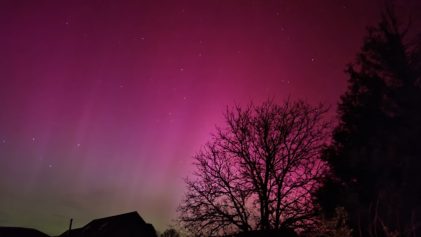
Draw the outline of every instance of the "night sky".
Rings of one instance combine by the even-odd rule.
[[[67,228],[69,219],[74,218],[75,227],[83,225],[92,219],[136,210],[159,230],[164,230],[176,216],[175,211],[184,191],[183,178],[192,173],[192,156],[208,140],[216,124],[222,124],[226,106],[260,101],[270,98],[281,101],[289,97],[305,99],[311,103],[322,102],[332,106],[333,113],[340,95],[346,90],[345,65],[353,60],[360,47],[368,25],[378,22],[383,1],[349,0],[289,0],[267,1],[227,0],[157,1],[65,0],[37,1],[1,0],[0,8],[0,226],[18,226],[33,227],[50,234],[59,234]],[[420,0],[402,0],[395,3],[401,16],[415,15],[421,11]]]

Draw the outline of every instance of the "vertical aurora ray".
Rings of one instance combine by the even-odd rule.
[[[376,22],[382,1],[340,1],[326,0],[316,3],[312,1],[159,1],[12,1],[5,0],[0,3],[0,145],[0,226],[5,225],[34,227],[54,235],[66,229],[69,218],[75,218],[75,226],[82,225],[94,218],[135,210],[162,231],[169,224],[184,190],[183,178],[191,172],[192,155],[207,141],[215,125],[222,122],[222,115],[227,105],[247,103],[251,100],[258,102],[270,97],[281,100],[289,96],[334,105],[345,88],[344,65],[351,61],[361,42],[366,26]],[[399,9],[406,14],[420,9],[420,4],[414,0],[397,1]]]

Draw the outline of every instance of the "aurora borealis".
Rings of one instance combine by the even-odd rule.
[[[38,1],[2,0],[0,4],[0,129],[0,226],[20,226],[33,227],[50,234],[58,234],[66,229],[70,218],[75,218],[75,226],[80,226],[95,218],[136,210],[159,230],[164,230],[175,217],[175,211],[184,191],[183,179],[192,172],[192,156],[209,138],[216,124],[221,124],[226,106],[260,101],[270,98],[280,101],[286,98],[303,98],[313,103],[326,103],[334,109],[340,95],[345,91],[346,77],[343,71],[346,64],[352,61],[360,46],[367,26],[378,22],[383,1],[310,0],[242,1],[205,0],[168,1],[56,0]],[[421,2],[414,0],[394,1],[401,16],[416,15],[421,8]]]

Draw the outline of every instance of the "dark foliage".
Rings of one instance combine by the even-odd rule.
[[[179,232],[175,229],[173,228],[171,228],[166,230],[159,236],[162,237],[180,237],[180,236]]]
[[[355,63],[349,66],[346,72],[349,76],[348,90],[341,98],[338,110],[340,122],[333,134],[333,143],[324,153],[323,157],[330,164],[332,174],[318,194],[318,200],[326,214],[331,214],[336,206],[343,206],[349,214],[350,222],[356,236],[389,236],[393,233],[403,236],[419,236],[421,221],[421,143],[421,81],[421,44],[419,40],[411,41],[407,40],[408,30],[400,25],[392,11],[387,9],[378,26],[370,29]]]
[[[287,229],[268,230],[258,230],[254,231],[244,232],[234,235],[231,236],[234,237],[298,237],[298,236],[294,231],[294,230],[286,228]]]

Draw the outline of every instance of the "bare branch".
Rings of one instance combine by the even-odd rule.
[[[282,105],[278,105],[270,100],[259,106],[252,104],[244,109],[238,106],[227,110],[225,115],[226,127],[218,128],[211,141],[205,145],[201,151],[194,156],[196,171],[192,179],[186,179],[187,189],[185,198],[179,208],[180,220],[186,229],[198,235],[216,235],[261,229],[300,228],[309,223],[313,217],[313,208],[311,200],[311,193],[319,186],[319,181],[325,170],[324,164],[319,158],[321,148],[327,140],[330,123],[323,119],[328,109],[322,106],[311,106],[302,101],[294,102],[287,101]]]

